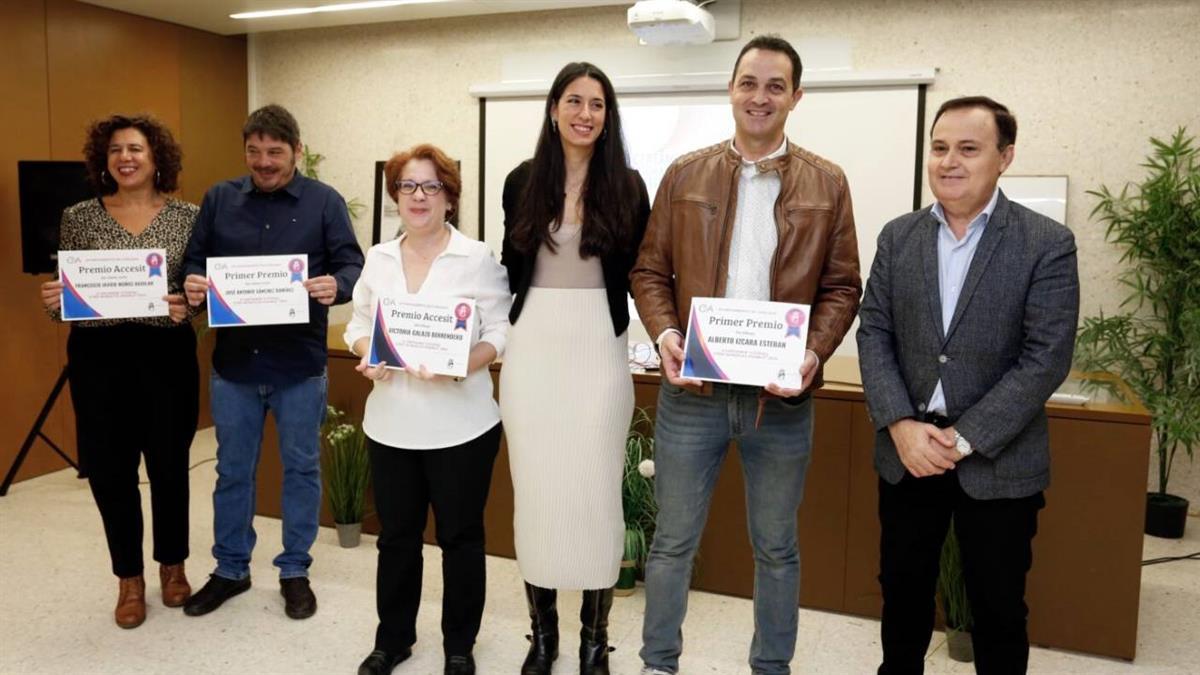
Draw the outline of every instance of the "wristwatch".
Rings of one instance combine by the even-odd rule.
[[[954,437],[956,450],[962,457],[966,457],[973,453],[973,449],[971,443],[956,430]]]

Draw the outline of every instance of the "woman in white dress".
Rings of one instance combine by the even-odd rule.
[[[435,147],[425,144],[395,155],[384,168],[390,197],[396,201],[405,232],[398,239],[372,246],[353,294],[354,315],[345,332],[346,343],[362,359],[357,369],[374,383],[362,419],[371,459],[375,504],[380,526],[376,597],[379,620],[374,649],[360,665],[358,675],[386,675],[412,654],[421,595],[423,532],[431,505],[435,516],[437,541],[442,550],[442,624],[445,675],[472,675],[475,671],[472,649],[479,629],[485,601],[484,508],[501,433],[488,365],[504,350],[511,299],[504,272],[486,245],[463,235],[445,221],[459,202],[461,182],[456,163]],[[424,298],[472,298],[475,302],[475,324],[465,378],[455,379],[407,364],[403,372],[367,365],[372,333],[381,331],[375,320],[379,298],[406,294]],[[378,338],[375,342],[378,358],[395,366],[404,355],[391,353]]]
[[[547,675],[558,652],[556,589],[582,590],[580,673],[608,674],[607,617],[623,551],[621,491],[625,439],[635,399],[627,361],[628,279],[650,211],[643,179],[628,167],[616,98],[610,80],[591,63],[570,63],[561,70],[550,89],[534,157],[515,168],[506,179],[503,194],[505,229],[502,258],[514,296],[509,344],[501,371],[500,396],[514,489],[516,557],[525,582],[533,633],[522,675]]]

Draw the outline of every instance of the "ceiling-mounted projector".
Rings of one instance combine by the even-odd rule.
[[[712,15],[706,10],[687,0],[640,0],[627,10],[627,22],[630,29],[645,45],[657,45],[707,44],[713,41],[715,36],[715,23]]]

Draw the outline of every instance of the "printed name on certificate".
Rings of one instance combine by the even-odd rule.
[[[800,369],[805,355],[810,305],[796,303],[740,300],[723,298],[694,298],[689,317],[682,376],[700,380],[762,386],[772,382],[789,389],[798,389],[801,385]]]
[[[399,369],[424,366],[432,373],[460,377],[466,376],[469,355],[476,324],[476,309],[474,301],[468,298],[435,298],[415,295],[396,294],[381,296],[377,302],[368,355],[368,364],[374,366],[382,363],[390,368]]]
[[[309,294],[303,283],[308,279],[308,260],[306,254],[253,256],[211,257],[207,260],[208,294],[208,318],[210,327],[233,327],[238,326],[309,323]]]
[[[120,249],[116,250],[79,250],[59,252],[59,277],[63,287],[60,296],[61,315],[64,321],[111,319],[168,316],[168,305],[162,298],[168,294],[166,253],[164,249]]]

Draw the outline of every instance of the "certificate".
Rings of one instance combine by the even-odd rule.
[[[210,327],[309,323],[309,295],[303,283],[307,278],[307,254],[289,255],[241,256],[235,257],[210,257],[207,261],[208,294],[208,319]]]
[[[475,323],[475,301],[467,298],[439,298],[402,294],[380,296],[377,303],[368,353],[368,364],[374,366],[384,362],[388,368],[419,367],[423,365],[432,373],[460,377],[466,376],[469,356]]]
[[[761,386],[774,382],[785,388],[798,389],[801,385],[800,369],[805,355],[810,305],[794,303],[714,298],[693,298],[684,350],[685,356],[681,376],[701,380]]]
[[[119,250],[76,250],[59,252],[59,274],[63,287],[60,298],[61,314],[64,321],[168,316],[168,304],[161,299],[168,293],[165,249],[124,249]]]

